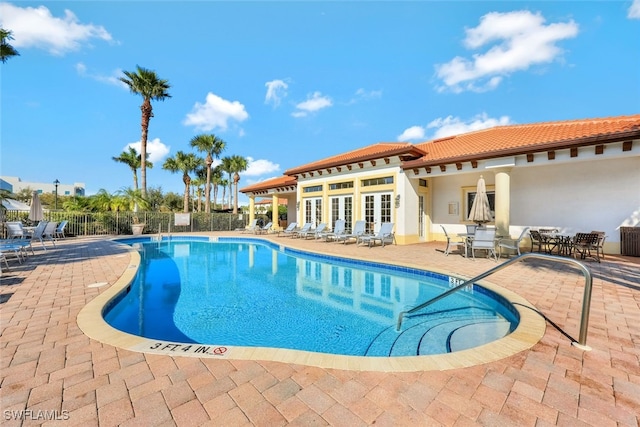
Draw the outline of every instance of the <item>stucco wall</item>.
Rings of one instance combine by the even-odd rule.
[[[588,232],[594,230],[605,231],[607,238],[606,251],[619,254],[620,226],[640,226],[640,156],[631,156],[626,158],[604,159],[596,161],[578,161],[569,163],[513,168],[511,172],[510,213],[510,234],[516,237],[524,227],[553,227],[569,233]],[[444,225],[450,233],[464,232],[462,187],[474,185],[482,173],[488,187],[494,184],[494,174],[490,169],[480,172],[432,178],[433,203],[432,207],[433,219],[432,232],[437,235],[442,233],[439,225]],[[459,202],[459,215],[450,215],[448,211],[449,202]]]

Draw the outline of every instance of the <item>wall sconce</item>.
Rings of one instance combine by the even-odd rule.
[[[400,202],[401,196],[398,194],[395,198],[395,208],[399,208],[400,206]]]
[[[300,207],[300,201],[297,201],[296,204],[296,210],[299,211]]]

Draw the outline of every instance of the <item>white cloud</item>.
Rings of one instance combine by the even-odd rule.
[[[275,80],[264,83],[267,88],[267,92],[265,98],[265,104],[271,104],[275,107],[279,106],[282,99],[287,96],[288,85],[285,81],[281,80]]]
[[[499,118],[490,118],[486,113],[482,113],[465,122],[461,118],[450,116],[433,120],[425,127],[419,126],[412,126],[404,130],[402,134],[396,138],[400,141],[424,141],[428,139],[437,139],[449,136],[456,135],[498,126],[514,124],[508,116],[503,116]],[[434,129],[431,136],[427,136],[429,129]]]
[[[525,70],[535,65],[552,62],[563,54],[563,50],[558,47],[557,43],[565,39],[576,37],[578,33],[578,25],[572,20],[566,23],[556,23],[545,25],[545,18],[539,13],[534,14],[528,11],[514,11],[516,12],[500,13],[494,12],[484,15],[477,27],[466,30],[465,46],[470,49],[478,49],[484,46],[491,45],[486,52],[473,54],[472,60],[457,56],[447,63],[436,66],[436,75],[444,84],[437,89],[443,91],[448,90],[458,93],[466,90],[479,92],[495,89],[501,82],[503,78],[513,72]]]
[[[170,151],[170,147],[161,142],[159,138],[156,138],[150,141],[147,141],[147,152],[149,155],[148,160],[156,164],[153,166],[161,166],[159,163],[168,155]],[[122,151],[127,151],[129,147],[133,147],[139,155],[141,151],[141,141],[136,142],[127,144]]]
[[[382,97],[382,90],[370,90],[368,91],[363,88],[359,88],[355,93],[353,98],[347,104],[352,104],[356,103],[360,101],[366,101],[374,99],[378,99]]]
[[[210,92],[206,95],[206,100],[204,104],[196,102],[191,113],[187,114],[183,124],[187,126],[195,126],[198,131],[210,131],[214,129],[227,130],[230,121],[241,122],[245,120],[249,117],[244,105],[237,101],[228,101]]]
[[[68,52],[77,50],[94,38],[112,42],[112,36],[104,27],[91,24],[84,24],[80,23],[74,13],[67,9],[62,18],[52,16],[50,10],[44,6],[20,8],[9,3],[0,3],[0,26],[13,32],[12,45],[17,48],[38,48],[43,49],[54,55],[62,55]]]
[[[397,137],[398,141],[402,141],[421,140],[425,139],[425,128],[418,126],[411,126],[403,131],[403,133]]]
[[[110,75],[103,75],[89,72],[85,64],[80,62],[81,63],[77,63],[75,67],[78,74],[82,77],[90,78],[99,82],[108,84],[120,87],[128,90],[128,86],[118,78],[123,75],[122,70],[117,69]]]
[[[264,159],[260,159],[256,160],[251,157],[247,157],[248,164],[248,168],[242,175],[249,176],[259,176],[268,173],[272,173],[277,171],[280,169],[280,165]]]
[[[449,116],[445,118],[439,118],[432,121],[427,125],[427,129],[435,129],[433,139],[443,138],[449,136],[456,135],[490,128],[498,126],[514,124],[508,116],[502,116],[498,118],[490,118],[486,113],[482,113],[465,122],[457,117]]]
[[[331,98],[322,95],[320,92],[317,91],[307,97],[307,100],[297,104],[296,107],[297,110],[292,113],[292,117],[303,117],[309,114],[331,106],[333,105]]]
[[[633,0],[633,1],[628,11],[628,18],[633,19],[640,19],[640,0]]]

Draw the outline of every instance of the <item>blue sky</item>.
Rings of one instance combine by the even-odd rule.
[[[190,152],[189,140],[200,133],[212,133],[228,142],[223,156],[240,155],[249,159],[249,168],[241,177],[240,187],[279,175],[289,168],[379,142],[402,141],[417,142],[497,125],[635,114],[640,113],[640,0],[628,1],[486,1],[334,2],[94,1],[0,2],[0,26],[13,32],[12,44],[21,54],[1,65],[1,174],[38,182],[86,183],[87,195],[104,188],[111,193],[133,185],[129,167],[111,160],[132,144],[140,146],[140,99],[118,81],[123,71],[135,71],[136,65],[156,71],[160,78],[169,80],[171,99],[153,103],[154,113],[149,129],[149,150],[155,168],[148,170],[148,185],[183,194],[182,176],[161,169],[165,159],[180,150]]]

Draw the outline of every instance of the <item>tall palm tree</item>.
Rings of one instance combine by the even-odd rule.
[[[13,40],[12,31],[7,30],[3,28],[0,28],[0,62],[5,63],[8,58],[15,56],[19,56],[20,54],[12,45],[8,43],[9,40]]]
[[[117,157],[111,157],[114,161],[122,163],[128,165],[133,173],[134,187],[135,190],[139,190],[137,171],[141,166],[141,154],[138,154],[134,147],[129,147],[128,151],[124,151]],[[147,160],[146,165],[149,169],[153,167],[153,163]],[[147,155],[148,158],[148,152]]]
[[[227,156],[222,159],[221,167],[222,171],[227,173],[228,175],[227,185],[229,186],[229,191],[228,195],[229,199],[228,201],[227,208],[231,208],[231,192],[232,194],[231,188],[233,180],[232,173],[233,173],[232,169],[233,165],[232,164],[232,160],[231,156]],[[223,196],[223,204],[224,202],[224,194]]]
[[[147,163],[147,142],[148,130],[150,119],[153,115],[152,100],[159,100],[161,101],[172,96],[167,92],[170,86],[167,80],[159,79],[154,71],[137,66],[136,72],[122,71],[126,77],[120,77],[119,80],[126,84],[132,93],[137,94],[143,97],[143,102],[140,107],[142,113],[141,122],[141,167],[142,198],[146,198],[147,188],[146,171]]]
[[[223,173],[220,164],[211,170],[211,183],[213,187],[213,204],[215,208],[217,202],[218,186],[222,185]]]
[[[226,142],[212,134],[201,134],[192,138],[190,142],[191,147],[195,147],[198,151],[206,153],[205,161],[207,174],[206,176],[205,199],[205,212],[210,214],[210,198],[211,176],[211,165],[212,167],[214,157],[218,159],[222,151],[225,150]]]
[[[224,203],[226,194],[226,190],[229,182],[229,180],[225,179],[221,179],[220,182],[220,187],[221,185],[223,190],[222,193],[222,198],[221,205],[221,209],[224,209]]]
[[[237,155],[233,155],[231,158],[231,169],[230,169],[233,174],[234,194],[234,203],[233,214],[238,214],[238,184],[240,180],[240,177],[239,173],[247,170],[248,164],[247,159],[241,156]]]
[[[183,213],[189,213],[189,194],[191,179],[189,174],[197,170],[197,168],[203,164],[203,159],[192,153],[185,153],[179,150],[174,157],[168,157],[163,165],[163,169],[167,170],[173,173],[182,172],[183,176],[183,182],[185,186],[183,204]]]

